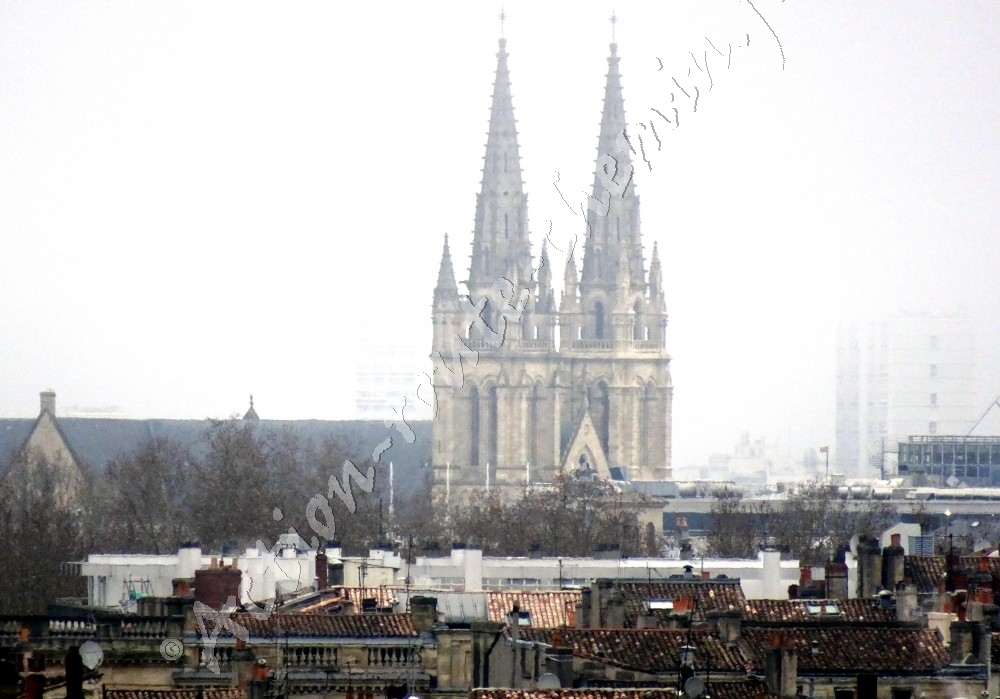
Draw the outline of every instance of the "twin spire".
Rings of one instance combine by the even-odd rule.
[[[506,38],[500,38],[483,172],[474,225],[470,271],[466,285],[471,296],[476,299],[487,293],[499,278],[519,279],[518,286],[539,287],[537,309],[544,312],[554,305],[547,248],[543,245],[540,267],[534,275],[527,222],[527,197],[524,192],[506,49]],[[617,297],[625,287],[631,292],[645,292],[647,287],[639,226],[638,201],[633,180],[632,152],[627,137],[617,43],[611,43],[598,147],[598,158],[592,194],[588,216],[582,271],[577,281],[575,260],[570,249],[564,281],[564,295],[592,291]],[[446,235],[435,295],[435,307],[457,296],[458,291]],[[662,290],[662,281],[654,279],[652,267],[649,283]],[[623,258],[628,279],[618,278]],[[659,264],[654,252],[654,264],[659,275]]]

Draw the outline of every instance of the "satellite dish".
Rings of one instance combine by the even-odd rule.
[[[544,673],[537,679],[537,689],[542,690],[554,690],[561,689],[561,682],[555,674],[551,673]]]
[[[698,697],[702,695],[704,691],[704,682],[698,676],[694,676],[685,681],[684,690],[685,694],[691,697]]]
[[[102,663],[103,657],[103,652],[100,645],[94,641],[87,641],[80,646],[79,652],[85,667],[90,670],[95,670]]]

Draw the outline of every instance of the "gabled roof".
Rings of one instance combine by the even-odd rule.
[[[298,613],[288,614],[273,614],[263,619],[248,613],[238,613],[231,616],[232,622],[247,629],[251,638],[313,637],[322,638],[409,638],[418,636],[409,614],[366,614],[332,615]],[[221,630],[220,636],[233,636],[229,630]],[[208,628],[209,635],[214,633],[214,629]]]
[[[799,599],[791,600],[746,600],[743,609],[743,624],[792,624],[815,623],[896,623],[895,613],[890,609],[880,608],[875,600],[867,599],[827,600]]]
[[[372,450],[389,436],[393,445],[381,456],[381,462],[393,461],[397,493],[409,492],[422,482],[422,468],[431,458],[431,421],[406,421],[414,434],[414,443],[408,443],[396,429],[386,428],[383,421],[373,420],[259,420],[257,429],[278,431],[287,428],[304,441],[318,445],[331,438],[344,442],[359,458],[368,458]],[[58,417],[55,423],[80,465],[87,464],[98,473],[103,473],[108,462],[131,452],[155,438],[166,438],[194,451],[195,455],[204,448],[203,438],[212,423],[208,420],[127,419]],[[27,419],[0,419],[0,461],[7,460],[17,453],[30,435],[37,418]]]
[[[515,604],[519,606],[520,612],[530,612],[530,626],[538,628],[546,628],[571,626],[582,597],[580,590],[565,590],[548,592],[531,591],[517,592],[487,592],[490,621],[503,623]]]
[[[794,648],[797,652],[798,672],[810,674],[846,674],[868,673],[902,675],[934,673],[949,664],[949,653],[933,630],[859,626],[827,626],[812,625],[782,628],[777,634],[784,646]],[[741,633],[751,654],[753,669],[762,673],[766,666],[766,652],[772,645],[776,633],[774,629],[744,628]],[[818,644],[818,653],[813,656],[811,649],[814,639]]]
[[[554,635],[559,637],[561,645],[571,647],[575,656],[640,672],[655,673],[677,667],[680,648],[688,643],[689,633],[688,629],[538,629],[529,627],[520,629],[520,637],[527,641],[539,642],[552,645]],[[734,647],[728,647],[707,629],[693,629],[690,633],[691,645],[695,645],[704,659],[706,653],[711,659],[712,668],[721,672],[741,673],[751,670],[740,650]]]

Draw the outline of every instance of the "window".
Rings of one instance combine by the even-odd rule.
[[[936,377],[938,374],[938,368],[937,364],[931,364],[929,369],[929,373],[930,377]]]
[[[659,599],[648,599],[645,604],[647,611],[660,610],[672,610],[674,606],[673,600]]]
[[[930,407],[937,407],[937,400],[938,394],[936,393],[931,393],[930,396]]]
[[[937,434],[937,421],[930,421],[928,427],[928,434],[933,435]]]

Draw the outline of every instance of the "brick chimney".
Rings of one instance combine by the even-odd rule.
[[[437,622],[437,601],[436,597],[418,596],[410,597],[410,610],[413,626],[419,633],[430,632]]]
[[[891,534],[891,545],[882,549],[882,587],[887,590],[894,590],[899,582],[903,580],[904,574],[904,565],[905,551],[901,544],[901,535],[897,533]]]
[[[783,647],[780,636],[776,636],[772,641],[772,647],[767,650],[766,661],[765,679],[770,695],[793,698],[797,696],[797,653],[793,648]]]
[[[829,562],[825,566],[826,598],[831,599],[844,600],[848,599],[848,569],[846,563],[846,551],[843,547],[839,547],[834,560]]]
[[[327,589],[329,585],[329,578],[328,559],[325,552],[319,552],[315,558],[315,576],[317,583],[317,590],[322,591]]]
[[[55,405],[56,393],[51,389],[49,389],[40,393],[40,414],[48,412],[54,417],[56,416],[56,403]]]

